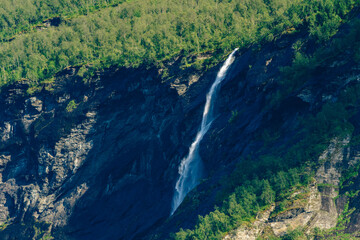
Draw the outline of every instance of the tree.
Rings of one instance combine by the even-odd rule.
[[[263,184],[262,193],[260,196],[260,198],[263,203],[263,204],[268,205],[274,202],[275,198],[275,191],[273,191],[271,186],[270,185],[268,180],[263,180]]]

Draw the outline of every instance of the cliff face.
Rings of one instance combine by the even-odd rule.
[[[340,90],[359,81],[360,71],[356,63],[345,53],[312,76],[306,86],[291,94],[274,108],[269,104],[279,87],[279,69],[290,64],[294,55],[294,45],[299,39],[307,43],[309,53],[314,43],[307,42],[307,34],[298,33],[280,38],[259,48],[255,46],[239,53],[222,85],[215,107],[216,118],[200,146],[200,154],[205,164],[206,178],[181,206],[174,216],[169,217],[175,181],[178,176],[178,165],[187,152],[200,124],[205,95],[216,75],[219,65],[203,73],[192,71],[180,71],[177,65],[180,59],[169,65],[173,78],[163,83],[155,69],[111,69],[87,81],[77,75],[78,68],[70,68],[61,73],[54,82],[41,91],[30,96],[26,92],[29,83],[23,81],[3,88],[0,95],[0,222],[4,225],[21,226],[21,222],[33,223],[48,222],[47,229],[58,239],[116,239],[165,238],[169,232],[193,226],[198,214],[205,214],[212,210],[216,200],[216,193],[221,190],[221,179],[232,171],[236,162],[265,145],[258,135],[270,126],[277,128],[285,134],[275,143],[280,145],[289,142],[300,127],[299,117],[316,113],[324,103],[336,101]],[[290,211],[270,217],[271,209],[259,216],[257,233],[245,233],[249,236],[258,236],[268,225],[277,236],[288,230],[288,225],[295,226],[310,222],[312,226],[326,228],[334,226],[342,204],[334,206],[332,200],[336,195],[333,188],[326,188],[322,192],[317,189],[318,183],[337,186],[344,163],[339,163],[344,157],[344,153],[329,146],[329,159],[324,155],[324,165],[317,170],[316,181],[310,188],[297,193],[305,196],[305,200]],[[16,235],[27,239],[37,234],[27,228],[14,228],[10,226],[0,233],[2,239],[13,239]],[[353,215],[352,223],[347,226],[348,231],[358,231],[359,215]],[[355,199],[350,205],[357,205]]]
[[[359,82],[360,71],[351,50],[344,51],[334,57],[325,57],[319,67],[315,67],[311,74],[301,81],[307,83],[290,93],[275,104],[274,99],[281,86],[280,70],[284,67],[290,65],[294,57],[296,44],[301,42],[306,55],[312,55],[318,46],[310,40],[308,34],[299,33],[283,36],[275,41],[261,46],[254,46],[239,53],[229,72],[228,76],[222,85],[215,108],[218,114],[200,147],[200,154],[203,160],[207,175],[204,181],[197,187],[196,191],[191,192],[173,216],[146,237],[152,239],[163,239],[167,233],[193,227],[199,216],[214,210],[214,205],[222,205],[217,199],[224,187],[224,176],[229,176],[238,162],[246,161],[250,164],[263,154],[271,153],[278,145],[288,149],[297,142],[303,127],[302,123],[307,117],[317,115],[324,105],[338,101],[341,92],[351,86],[356,86]],[[342,137],[333,139],[319,159],[320,165],[310,167],[316,173],[312,183],[305,188],[296,190],[288,200],[287,210],[282,212],[274,211],[277,205],[259,214],[257,220],[250,226],[240,227],[236,232],[228,234],[227,239],[254,239],[258,237],[281,236],[290,231],[298,228],[310,235],[314,229],[332,229],[340,224],[338,231],[353,234],[359,231],[357,211],[347,211],[353,207],[357,209],[354,196],[349,196],[349,192],[358,196],[357,180],[347,189],[340,185],[345,172],[355,168],[358,161],[358,142],[353,143],[351,137]],[[355,127],[354,136],[358,134],[357,112],[350,120]],[[345,25],[334,38],[342,38],[349,30]],[[278,135],[264,135],[270,128],[270,133],[277,132],[282,133]],[[271,144],[266,143],[265,137],[272,140]],[[303,149],[298,149],[298,154],[303,154]],[[263,166],[264,175],[268,166]],[[289,161],[284,158],[278,161]],[[348,219],[342,222],[338,219]],[[191,87],[187,93],[191,93]]]
[[[0,147],[1,179],[1,196],[0,219],[2,223],[28,221],[32,218],[51,223],[53,227],[69,226],[70,236],[82,239],[109,239],[120,238],[129,239],[137,233],[146,229],[169,214],[175,170],[173,165],[183,152],[179,146],[184,136],[181,118],[184,118],[177,94],[159,81],[156,72],[149,70],[118,70],[100,77],[92,82],[84,83],[76,74],[77,69],[70,69],[58,78],[58,84],[52,85],[53,91],[44,90],[30,97],[25,92],[28,87],[25,82],[15,84],[2,90],[1,99],[1,143]]]

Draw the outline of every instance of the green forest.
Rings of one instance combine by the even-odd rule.
[[[243,48],[257,42],[269,41],[280,35],[294,31],[300,28],[308,28],[312,37],[318,41],[324,41],[334,34],[347,13],[358,3],[354,0],[343,0],[339,1],[327,0],[304,1],[276,0],[233,0],[229,1],[187,0],[155,0],[145,1],[137,0],[121,3],[117,1],[90,1],[62,0],[55,1],[29,0],[25,3],[9,2],[4,0],[2,4],[6,7],[0,21],[2,39],[11,36],[12,41],[3,41],[0,45],[0,86],[22,79],[27,79],[35,86],[51,78],[58,72],[69,66],[82,66],[88,71],[82,71],[90,74],[95,71],[111,67],[149,67],[153,66],[164,67],[164,62],[178,56],[196,55],[202,53],[213,53],[212,62],[218,62],[235,47]],[[37,30],[30,27],[52,16],[61,16],[63,20],[60,26]]]
[[[89,1],[83,0],[57,0],[53,1],[49,0],[31,0],[21,1],[9,0],[11,1],[2,0],[0,3],[0,41],[7,41],[13,38],[17,34],[30,31],[43,21],[53,17],[61,17],[64,19],[88,14],[98,9],[114,6],[124,1],[116,0],[93,0]]]

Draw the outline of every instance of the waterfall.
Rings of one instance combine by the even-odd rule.
[[[202,120],[201,124],[200,129],[197,134],[195,139],[189,148],[189,152],[188,156],[181,161],[178,171],[179,171],[179,177],[176,183],[174,196],[173,199],[171,215],[172,215],[181,203],[185,197],[187,193],[191,191],[198,183],[201,177],[202,171],[202,162],[198,150],[201,141],[203,137],[209,129],[212,122],[212,106],[218,87],[221,82],[225,77],[228,69],[234,60],[234,54],[238,49],[236,48],[229,56],[224,63],[218,73],[216,79],[206,96],[206,103],[204,108]]]

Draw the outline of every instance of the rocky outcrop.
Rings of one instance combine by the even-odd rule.
[[[54,118],[54,110],[43,109],[43,101],[34,96],[27,99],[23,99],[22,109],[19,109],[19,120],[13,120],[13,122],[4,122],[2,129],[2,149],[7,151],[1,151],[2,179],[0,185],[2,189],[1,202],[2,212],[6,213],[1,217],[2,223],[11,219],[24,220],[26,214],[29,214],[39,221],[47,221],[52,223],[56,226],[62,226],[66,224],[71,212],[76,199],[80,197],[86,190],[86,184],[83,184],[74,189],[70,189],[69,195],[58,200],[59,191],[63,186],[76,172],[86,158],[88,153],[92,146],[92,142],[87,139],[91,128],[95,121],[95,114],[90,112],[86,114],[87,119],[81,124],[72,129],[70,133],[55,142],[45,142],[41,144],[37,143],[36,139],[41,133],[53,120],[51,118],[47,123],[43,120],[45,115],[52,115]]]
[[[338,218],[338,214],[344,209],[342,204],[336,204],[335,200],[338,196],[339,192],[339,185],[341,176],[341,172],[346,162],[350,161],[346,154],[348,151],[349,138],[342,140],[334,139],[320,157],[319,159],[322,164],[318,168],[313,181],[307,188],[299,190],[295,190],[289,199],[292,203],[286,210],[271,216],[275,208],[274,205],[263,214],[259,215],[255,221],[251,226],[242,226],[227,235],[224,239],[240,240],[245,239],[254,240],[260,237],[265,237],[270,235],[274,235],[278,237],[284,235],[292,230],[301,229],[311,237],[312,231],[316,228],[321,230],[330,229],[336,226]]]
[[[227,240],[234,240],[238,239],[247,240],[252,240],[257,238],[264,230],[268,225],[267,222],[270,216],[270,215],[275,208],[274,204],[270,208],[264,211],[259,213],[255,221],[250,225],[252,226],[242,226],[235,230],[231,232],[222,239]]]

